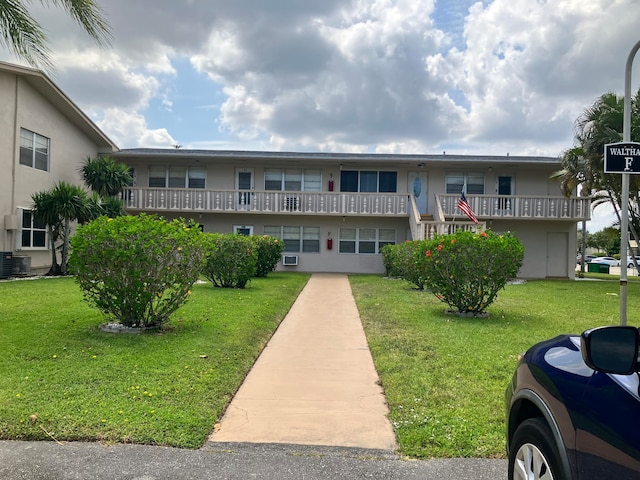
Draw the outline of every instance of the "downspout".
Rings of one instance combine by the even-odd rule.
[[[13,138],[11,151],[12,179],[11,186],[10,215],[17,215],[16,194],[16,150],[17,146],[16,141],[18,130],[18,107],[19,83],[20,79],[18,75],[16,75],[15,80],[14,105]],[[5,244],[11,247],[10,249],[12,252],[16,250],[15,238],[16,232],[5,229]]]

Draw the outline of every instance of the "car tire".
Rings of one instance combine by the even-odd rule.
[[[508,480],[557,480],[566,478],[562,473],[561,465],[557,446],[553,442],[553,435],[546,422],[540,418],[534,418],[523,421],[516,430],[509,451]]]

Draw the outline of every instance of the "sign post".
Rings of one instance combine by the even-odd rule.
[[[605,146],[605,172],[607,172],[607,159],[610,149],[612,154],[611,163],[619,166],[617,158],[622,157],[622,171],[621,226],[621,244],[620,253],[621,257],[620,294],[620,325],[627,325],[627,249],[628,227],[629,193],[629,174],[634,173],[640,173],[640,167],[637,163],[637,157],[631,153],[638,153],[638,144],[630,142],[631,126],[631,71],[634,58],[640,47],[640,40],[632,48],[627,59],[625,70],[625,89],[623,123],[623,144],[610,144]]]

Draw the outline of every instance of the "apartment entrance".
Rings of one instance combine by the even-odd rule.
[[[253,196],[252,190],[254,189],[254,170],[249,168],[238,168],[236,171],[236,190],[246,190],[246,192],[239,192],[237,199],[237,208],[241,210],[250,210]]]

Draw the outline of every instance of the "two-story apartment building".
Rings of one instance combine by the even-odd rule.
[[[0,62],[0,164],[6,173],[0,177],[0,251],[4,261],[4,254],[29,260],[31,273],[43,273],[49,268],[51,259],[46,227],[33,220],[32,193],[51,189],[59,180],[81,185],[78,169],[86,158],[108,153],[133,168],[136,183],[123,193],[128,213],[156,213],[169,218],[180,217],[197,221],[208,232],[233,232],[274,236],[283,239],[286,249],[280,269],[314,272],[383,273],[381,246],[426,237],[460,228],[515,232],[525,245],[525,259],[519,275],[529,278],[574,277],[577,222],[590,218],[590,198],[563,198],[558,184],[548,179],[560,166],[560,159],[547,157],[306,153],[231,151],[206,151],[171,149],[119,149],[46,75],[36,70]],[[477,228],[456,206],[463,189],[480,223]]]
[[[46,227],[35,221],[31,213],[33,193],[51,189],[59,180],[74,184],[81,184],[78,168],[85,158],[112,152],[118,148],[47,76],[37,70],[0,62],[0,167],[3,171],[0,181],[0,278],[13,271],[16,256],[26,259],[26,268],[35,273],[46,272],[52,263]]]
[[[282,264],[278,268],[311,272],[383,273],[384,269],[379,251],[382,246],[454,231],[458,229],[486,228],[498,232],[513,231],[525,245],[525,259],[519,275],[526,278],[574,278],[577,222],[590,218],[590,199],[562,197],[558,184],[548,178],[560,168],[560,159],[550,157],[354,154],[184,150],[176,149],[131,149],[118,151],[114,156],[134,170],[135,184],[125,192],[126,209],[131,213],[154,212],[169,218],[180,217],[197,221],[208,232],[234,232],[274,236],[282,239],[286,246]],[[479,222],[477,227],[457,206],[463,188]]]

